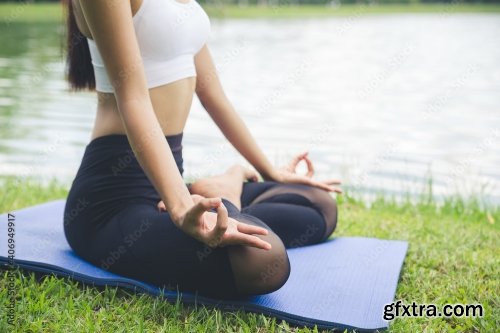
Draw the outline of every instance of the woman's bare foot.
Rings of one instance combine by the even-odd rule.
[[[240,199],[244,182],[247,180],[258,181],[258,174],[254,171],[240,165],[233,165],[222,174],[198,180],[191,185],[191,193],[200,195],[206,197],[221,197],[225,198],[235,205],[239,209],[241,209],[241,204]]]

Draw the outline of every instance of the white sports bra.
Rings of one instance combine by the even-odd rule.
[[[182,3],[175,0],[143,0],[141,6],[133,17],[133,23],[143,63],[148,88],[152,88],[184,78],[196,76],[196,71],[194,61],[194,56],[203,46],[206,42],[210,33],[210,22],[205,10],[194,0],[190,0],[186,3]],[[95,42],[91,39],[87,39],[90,51],[95,77],[97,91],[113,93],[114,89],[110,82],[101,56]]]

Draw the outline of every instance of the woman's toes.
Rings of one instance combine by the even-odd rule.
[[[165,211],[166,211],[166,207],[163,201],[159,201],[157,205],[157,207],[160,212]]]
[[[249,168],[245,168],[245,180],[247,180],[258,181],[258,174],[254,170]]]

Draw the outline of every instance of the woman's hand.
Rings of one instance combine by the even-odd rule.
[[[213,248],[218,246],[222,247],[228,245],[245,245],[267,250],[271,249],[271,244],[254,235],[268,235],[268,230],[264,228],[243,223],[229,217],[227,210],[220,198],[206,198],[199,195],[193,194],[194,206],[183,215],[175,220],[176,225],[187,234]],[[159,211],[166,210],[163,201],[159,201],[158,205]],[[217,208],[217,213],[209,212],[211,208]]]
[[[309,185],[318,187],[327,191],[332,192],[342,193],[341,189],[332,185],[337,185],[341,184],[340,180],[336,179],[327,180],[323,181],[319,181],[312,179],[314,172],[314,168],[312,162],[307,155],[309,155],[307,151],[298,155],[294,158],[292,160],[288,166],[274,170],[274,174],[270,180],[272,180],[283,183],[296,183]],[[307,168],[307,173],[304,175],[300,175],[296,173],[296,168],[298,164],[302,160],[306,162]]]

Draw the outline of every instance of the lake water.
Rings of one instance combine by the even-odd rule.
[[[346,188],[370,199],[379,192],[398,197],[421,193],[431,175],[434,194],[438,199],[449,194],[478,195],[488,203],[500,204],[500,14],[400,14],[319,19],[259,20],[212,20],[212,31],[209,43],[226,93],[264,151],[273,163],[281,165],[306,148],[315,164],[317,178],[341,178]],[[1,27],[0,44],[0,175],[38,176],[42,179],[57,177],[69,185],[77,170],[94,122],[96,100],[93,93],[69,93],[63,77],[64,67],[61,50],[62,26],[53,23],[33,24],[13,24]],[[185,177],[218,173],[234,162],[246,163],[226,141],[196,98],[184,134]]]

